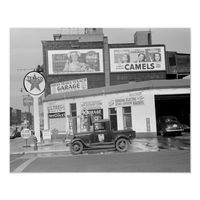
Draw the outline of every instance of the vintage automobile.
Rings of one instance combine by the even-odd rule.
[[[114,148],[118,151],[121,152],[125,152],[128,150],[129,144],[130,142],[131,144],[131,140],[135,138],[135,133],[132,129],[116,131],[111,130],[110,120],[99,120],[93,122],[93,131],[87,132],[78,133],[74,134],[74,135],[69,144],[71,153],[76,155],[81,153],[85,150],[100,149],[105,149]]]
[[[184,129],[184,132],[190,132],[190,126],[186,124],[182,124],[182,128]]]
[[[21,130],[24,129],[20,126],[15,126],[17,127],[10,127],[10,139],[15,139],[17,137],[21,137]]]
[[[159,117],[157,121],[157,130],[158,134],[162,135],[160,136],[171,135],[181,135],[184,130],[182,127],[181,123],[180,123],[176,117],[172,116],[161,116],[163,117]]]

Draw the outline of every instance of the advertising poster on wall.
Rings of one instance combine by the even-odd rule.
[[[108,104],[109,107],[116,107],[127,106],[131,106],[144,105],[144,94],[143,96],[142,92],[137,92],[135,93],[130,93],[129,95],[121,97],[116,98],[111,100]]]
[[[98,100],[97,101],[93,101],[83,102],[81,105],[81,131],[90,131],[88,130],[92,124],[92,121],[100,120],[103,119],[103,106],[102,101]]]
[[[110,49],[110,62],[111,72],[135,72],[156,71],[161,71],[166,70],[165,65],[165,51],[164,46],[156,46],[152,47],[148,47],[128,48],[116,48]]]
[[[59,105],[53,105],[48,107],[48,116],[50,119],[61,118],[65,118],[65,106],[61,104]]]
[[[49,124],[48,128],[51,132],[55,130],[59,133],[65,132],[66,128],[66,122],[65,124],[66,119],[65,106],[63,103],[59,102],[53,102],[49,103],[49,104],[47,108],[48,110],[48,116]]]
[[[78,50],[52,50],[48,51],[48,64],[49,74],[63,74],[92,73],[99,73],[103,72],[103,53],[102,49],[80,49]]]
[[[84,90],[88,88],[87,79],[88,78],[84,78],[82,79],[72,80],[63,82],[59,82],[57,83],[51,84],[51,94],[62,93],[66,92],[70,92],[80,90]]]

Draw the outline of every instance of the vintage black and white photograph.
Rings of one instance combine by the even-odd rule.
[[[191,141],[191,122],[190,99],[191,89],[190,85],[191,75],[190,49],[191,33],[190,28],[153,28],[149,27],[139,28],[106,28],[102,27],[78,28],[16,28],[10,28],[10,173],[50,173],[63,172],[118,173],[165,172],[172,173],[176,172],[187,173],[191,171],[190,153]]]
[[[193,2],[170,0],[166,1],[152,0],[99,1],[85,0],[70,1],[60,0],[55,1],[39,0],[30,1],[20,0],[9,0],[1,2],[1,43],[0,47],[1,63],[1,111],[0,118],[1,142],[0,146],[1,158],[1,199],[28,200],[40,199],[49,200],[71,199],[76,200],[148,200],[199,199],[199,180],[200,176],[199,147],[200,136],[199,131],[199,48],[200,40],[199,25],[199,8],[198,1]]]

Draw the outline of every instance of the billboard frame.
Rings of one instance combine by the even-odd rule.
[[[104,55],[104,48],[79,48],[77,49],[49,49],[46,51],[46,55],[47,71],[46,71],[49,77],[50,76],[58,76],[75,75],[80,75],[85,74],[83,75],[96,74],[103,74],[105,73],[105,69],[104,64],[105,66]],[[94,51],[97,50],[101,50],[99,59],[100,71],[90,72],[73,72],[57,73],[50,73],[50,65],[49,65],[51,60],[49,59],[50,57],[53,53],[50,55],[49,56],[49,52],[60,51],[64,52],[67,51],[71,52],[74,51]],[[51,66],[52,68],[52,72],[53,70],[53,66]]]
[[[109,65],[110,69],[109,70],[110,74],[128,73],[143,73],[148,72],[148,73],[165,72],[166,74],[167,69],[166,60],[167,56],[166,58],[166,46],[163,44],[144,45],[140,45],[134,46],[134,43],[124,43],[120,44],[121,43],[117,44],[109,44],[109,59],[110,67]],[[165,69],[161,70],[154,70],[138,71],[110,71],[112,70],[111,63],[111,55],[110,50],[113,49],[132,49],[137,48],[135,49],[140,48],[150,48],[153,47],[163,47],[164,49],[164,59],[165,59],[164,61]]]

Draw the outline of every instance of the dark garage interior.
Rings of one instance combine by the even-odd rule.
[[[177,95],[155,95],[155,99],[156,115],[156,120],[161,116],[173,116],[177,117],[179,121],[183,124],[186,124],[190,126],[190,94],[179,94]]]

